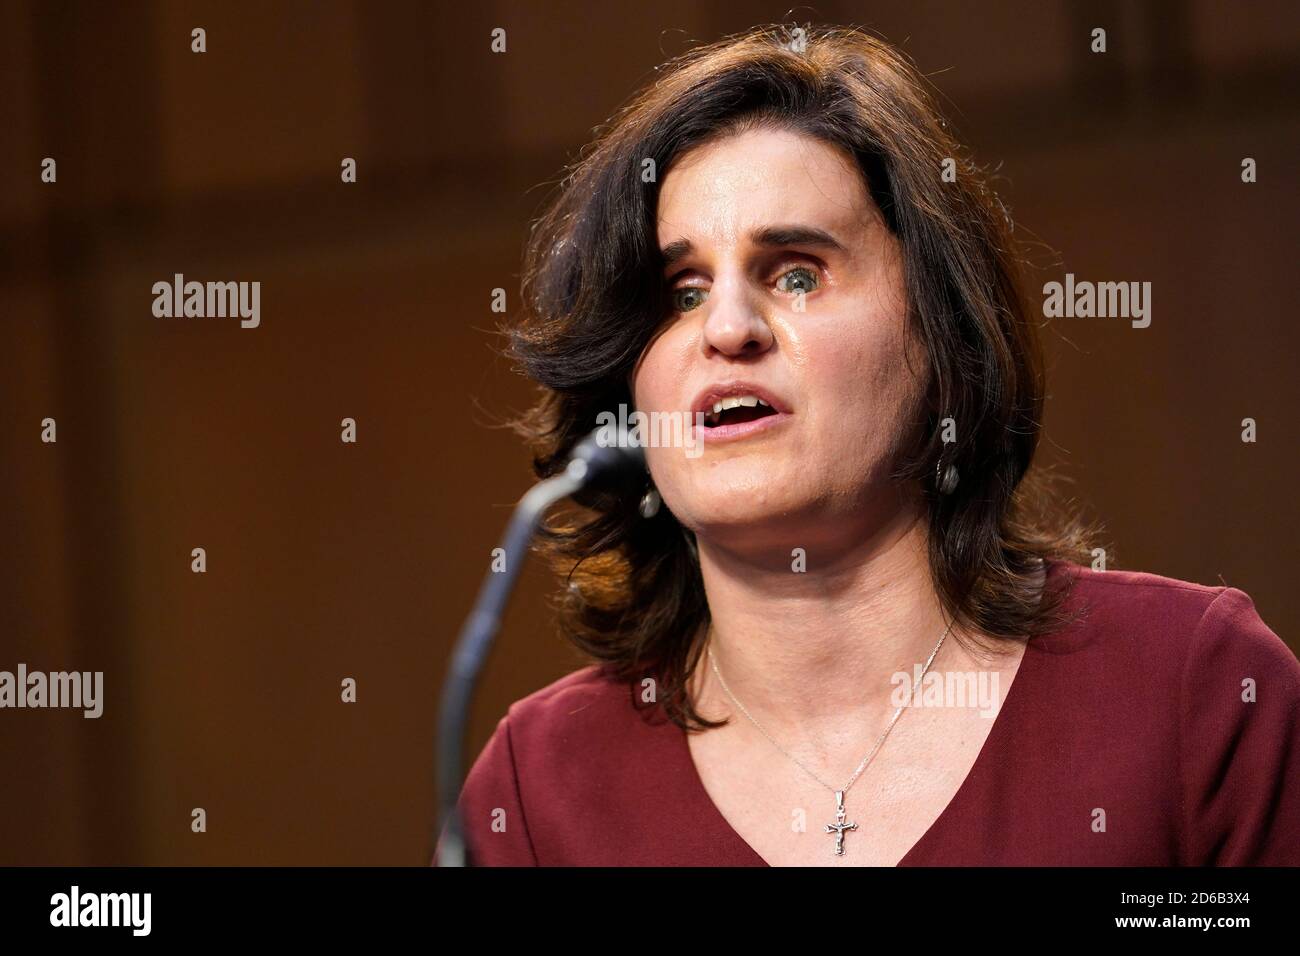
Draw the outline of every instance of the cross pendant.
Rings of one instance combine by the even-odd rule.
[[[836,833],[835,854],[840,856],[844,854],[843,842],[845,830],[857,830],[857,822],[846,823],[846,812],[844,806],[844,790],[836,791],[837,809],[837,822],[825,825],[825,833]]]

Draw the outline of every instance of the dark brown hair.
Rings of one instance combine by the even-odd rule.
[[[1064,624],[1064,592],[1056,586],[1040,592],[1038,574],[1048,560],[1074,560],[1086,554],[1089,530],[1057,505],[1041,473],[1027,474],[1038,442],[1044,393],[1041,349],[1011,242],[1009,216],[982,172],[952,139],[918,71],[891,46],[855,28],[764,26],[688,52],[661,67],[653,81],[614,116],[569,169],[532,233],[525,255],[522,316],[509,328],[511,356],[544,390],[540,401],[517,425],[535,446],[535,469],[541,477],[558,472],[575,444],[597,426],[598,413],[632,405],[627,377],[668,312],[656,227],[657,181],[642,181],[648,159],[662,178],[675,158],[714,138],[754,126],[790,129],[839,147],[856,160],[873,199],[904,252],[908,315],[928,353],[932,374],[927,414],[894,477],[918,483],[927,493],[930,569],[943,606],[957,623],[997,637],[1033,636]],[[696,712],[685,689],[699,658],[708,609],[692,537],[666,509],[645,520],[636,507],[642,488],[584,497],[584,510],[544,529],[540,545],[569,575],[559,608],[565,632],[581,651],[629,680],[653,674],[667,715],[680,726],[715,727]],[[935,479],[938,464],[956,466],[961,479],[952,494],[939,494]],[[949,416],[958,424],[957,439],[945,450],[937,426]]]

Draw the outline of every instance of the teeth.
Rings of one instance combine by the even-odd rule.
[[[759,406],[771,408],[769,403],[753,395],[738,395],[724,398],[714,403],[708,419],[713,422],[723,411],[739,407],[754,407]]]
[[[712,410],[715,415],[732,408],[741,407],[754,407],[759,405],[770,407],[768,403],[752,395],[742,395],[729,397],[714,403]]]

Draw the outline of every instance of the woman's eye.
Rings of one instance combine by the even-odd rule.
[[[691,311],[704,303],[708,295],[707,290],[696,287],[685,287],[673,290],[672,297],[675,310],[679,312]]]
[[[811,292],[818,288],[820,280],[816,272],[806,267],[797,267],[782,274],[778,280],[777,286],[780,291],[794,294]]]

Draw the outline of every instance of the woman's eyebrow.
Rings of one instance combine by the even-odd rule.
[[[799,246],[809,246],[833,249],[842,252],[846,251],[844,245],[828,232],[819,228],[800,225],[774,225],[750,231],[749,238],[753,244],[766,247]],[[665,269],[692,254],[694,247],[689,239],[681,238],[670,243],[661,250]]]
[[[764,246],[811,246],[829,248],[842,252],[846,251],[844,246],[830,233],[815,227],[799,225],[775,225],[756,230],[750,233],[750,239],[754,244]]]
[[[685,238],[681,238],[670,243],[661,250],[665,268],[669,267],[690,255],[694,249],[693,244]]]

